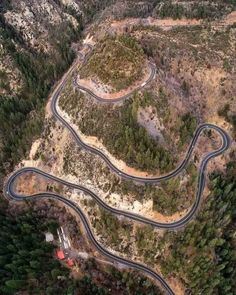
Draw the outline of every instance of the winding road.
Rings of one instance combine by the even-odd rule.
[[[18,195],[15,191],[15,181],[21,174],[32,172],[62,184],[70,188],[79,190],[91,196],[100,206],[116,215],[123,216],[142,223],[147,224],[164,229],[177,229],[187,224],[194,216],[200,206],[201,198],[205,185],[205,174],[208,162],[212,159],[220,155],[229,148],[231,140],[228,134],[221,128],[215,125],[208,123],[199,125],[188,148],[184,159],[173,171],[165,175],[158,177],[141,177],[135,176],[125,173],[117,168],[104,153],[100,150],[90,146],[83,142],[77,133],[72,127],[58,112],[58,99],[69,78],[78,65],[81,60],[85,61],[88,57],[80,55],[76,61],[64,76],[52,95],[51,102],[51,109],[53,114],[71,133],[79,146],[88,151],[101,157],[109,167],[111,171],[115,173],[120,177],[130,180],[143,183],[157,183],[164,180],[167,180],[179,174],[185,168],[189,161],[201,133],[207,129],[212,129],[220,134],[222,141],[221,146],[216,150],[210,152],[204,156],[201,162],[199,170],[196,196],[195,201],[191,208],[185,216],[179,220],[171,223],[160,223],[130,212],[117,209],[112,207],[107,204],[98,196],[93,192],[85,187],[77,184],[71,183],[33,167],[25,167],[16,171],[8,178],[4,188],[4,194],[6,198],[18,201],[29,200],[35,200],[44,198],[48,198],[60,201],[77,212],[83,224],[89,238],[98,251],[112,261],[120,263],[129,267],[143,272],[148,276],[158,281],[165,291],[170,295],[174,295],[174,292],[164,279],[154,271],[144,265],[116,255],[112,253],[102,246],[96,239],[90,227],[88,219],[78,205],[64,197],[57,194],[48,192],[27,196]],[[133,92],[118,99],[113,100],[109,100],[99,97],[87,89],[77,84],[78,88],[92,96],[99,101],[113,103],[128,98]],[[154,65],[150,63],[151,69],[151,74],[144,86],[140,86],[136,91],[144,87],[154,79],[156,73],[156,69]]]
[[[136,87],[132,92],[125,95],[118,97],[120,98],[111,99],[103,98],[97,95],[88,88],[85,87],[79,84],[77,80],[73,80],[74,86],[75,86],[80,90],[85,92],[97,100],[101,102],[110,103],[108,102],[113,103],[118,102],[123,100],[129,98],[134,91],[138,91],[145,87],[152,82],[155,77],[156,73],[156,67],[153,63],[149,62],[150,72],[150,74],[148,78],[145,82],[143,82],[141,86]]]

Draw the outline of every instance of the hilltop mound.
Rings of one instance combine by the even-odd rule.
[[[82,69],[80,76],[82,78],[88,78],[97,79],[101,82],[111,87],[113,91],[119,91],[128,87],[136,81],[141,78],[144,73],[143,67],[145,60],[145,56],[142,49],[138,44],[135,39],[128,36],[118,36],[116,37],[107,37],[99,42],[96,47],[88,61]]]

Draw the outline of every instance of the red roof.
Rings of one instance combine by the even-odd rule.
[[[65,258],[64,252],[61,250],[57,250],[56,254],[59,259],[62,260]]]
[[[68,259],[67,262],[68,266],[72,267],[74,265],[74,261],[72,259]]]

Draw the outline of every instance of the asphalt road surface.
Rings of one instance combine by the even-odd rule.
[[[205,185],[205,175],[208,161],[222,154],[229,148],[230,142],[230,138],[226,132],[221,128],[215,125],[207,123],[203,124],[198,127],[188,148],[184,159],[175,170],[165,175],[158,177],[139,177],[125,173],[117,168],[103,152],[84,143],[77,133],[63,117],[61,117],[57,109],[58,99],[68,79],[81,61],[86,62],[88,56],[79,55],[78,59],[74,63],[59,83],[52,95],[51,102],[51,109],[53,114],[72,135],[79,146],[88,151],[101,157],[109,167],[111,171],[115,173],[120,177],[130,180],[143,183],[150,183],[154,184],[164,180],[167,180],[179,174],[187,165],[201,133],[206,129],[213,129],[218,132],[222,139],[221,146],[216,150],[210,152],[204,156],[201,162],[199,170],[196,196],[195,201],[188,213],[184,217],[177,221],[170,223],[160,223],[131,212],[120,210],[112,207],[108,205],[93,192],[83,186],[71,183],[33,167],[25,167],[14,172],[8,179],[4,187],[4,194],[8,199],[12,199],[16,201],[35,200],[46,198],[55,199],[60,201],[77,212],[83,224],[89,239],[97,249],[101,253],[111,261],[120,263],[129,267],[145,273],[149,277],[157,281],[169,295],[174,295],[174,292],[164,279],[154,271],[144,265],[116,255],[109,251],[98,242],[91,229],[86,216],[78,205],[58,194],[46,192],[29,196],[18,195],[15,191],[15,180],[24,173],[32,172],[62,184],[70,188],[79,190],[91,196],[100,206],[116,215],[123,216],[142,223],[147,224],[164,229],[177,229],[187,224],[194,216],[200,206],[201,198]],[[134,92],[114,100],[109,100],[99,97],[87,89],[76,84],[78,89],[84,91],[99,101],[113,103],[128,98]],[[151,73],[145,85],[138,87],[135,91],[139,90],[144,87],[152,81],[156,74],[156,69],[154,65],[150,63]],[[72,83],[76,83],[74,79]]]

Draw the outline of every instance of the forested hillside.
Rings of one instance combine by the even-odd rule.
[[[190,164],[177,179],[169,179],[155,187],[121,179],[121,174],[112,172],[103,160],[82,148],[72,138],[70,132],[52,117],[45,119],[45,106],[53,88],[73,62],[79,49],[83,54],[90,46],[81,46],[84,39],[94,45],[90,60],[74,73],[80,75],[76,81],[97,78],[117,90],[124,90],[140,78],[145,71],[145,64],[148,60],[156,65],[156,74],[152,82],[126,100],[113,104],[101,104],[90,96],[80,92],[74,80],[69,79],[58,102],[62,114],[68,114],[83,136],[93,143],[102,143],[109,153],[127,166],[124,170],[138,173],[164,174],[174,169],[183,158],[198,124],[209,122],[223,127],[232,139],[231,150],[210,161],[206,172],[206,182],[200,210],[184,228],[168,231],[139,223],[126,226],[128,221],[104,210],[99,211],[94,201],[89,202],[87,196],[76,190],[71,192],[58,186],[57,192],[72,200],[88,213],[92,230],[100,243],[120,256],[129,254],[129,259],[145,263],[159,273],[171,287],[179,284],[184,295],[236,295],[236,164],[235,141],[236,120],[235,83],[235,24],[224,22],[224,16],[236,9],[236,0],[199,1],[123,0],[21,0],[0,0],[0,186],[19,163],[36,167],[69,181],[78,183],[91,190],[108,205],[162,222],[174,222],[184,217],[194,201],[200,162],[207,153],[218,148],[221,143],[214,131],[202,134],[195,148]],[[22,207],[17,204],[3,202],[0,193],[0,294],[64,295],[159,295],[163,292],[140,273],[99,262],[94,259],[85,259],[76,276],[54,258],[55,246],[45,242],[44,231],[54,231],[62,223],[58,215],[52,221],[48,208],[57,208],[58,203],[46,204],[44,215],[39,212],[37,203],[22,202]],[[37,192],[37,178],[33,182],[22,174],[23,188],[28,185]],[[81,231],[79,221],[74,220],[77,231],[74,237],[86,240]],[[133,19],[122,25],[123,17],[135,17],[146,18],[135,23]],[[100,258],[86,239],[90,257]],[[33,141],[38,138],[39,145],[31,149]],[[185,19],[201,19],[198,25],[192,25],[195,21]],[[63,208],[62,216],[72,216]],[[84,250],[75,245],[76,252]],[[122,252],[122,247],[131,252]],[[185,25],[175,26],[183,21]],[[50,191],[50,184],[44,187]]]
[[[171,1],[157,1],[160,2],[156,5],[154,15],[163,18],[168,17],[172,17],[175,19],[184,17],[188,18],[207,19],[215,19],[222,18],[226,14],[231,12],[235,8],[236,4],[235,0],[213,1]]]
[[[83,133],[87,135],[98,137],[112,154],[118,158],[123,160],[130,166],[143,170],[155,172],[158,168],[162,173],[172,170],[177,163],[178,159],[171,145],[167,148],[162,146],[161,143],[154,139],[148,134],[147,130],[138,123],[137,115],[139,108],[144,107],[153,106],[153,113],[157,113],[161,111],[168,115],[168,103],[164,92],[160,86],[159,93],[155,94],[151,92],[146,92],[142,95],[135,94],[121,106],[103,105],[97,105],[81,93],[73,92],[68,86],[59,101],[60,107],[70,115]],[[184,144],[189,142],[192,137],[197,125],[196,119],[188,113],[178,117],[180,121],[176,122],[176,128],[173,133],[179,140],[179,152],[182,149]],[[103,116],[104,113],[109,113],[108,117]],[[68,92],[70,95],[70,99],[68,99]]]
[[[7,59],[11,61],[11,68],[3,67],[2,75],[5,81],[5,91],[1,91],[0,104],[0,127],[1,141],[0,160],[1,164],[0,169],[0,173],[4,173],[10,169],[23,157],[30,146],[33,138],[41,133],[43,122],[43,108],[50,89],[53,84],[67,68],[73,60],[74,54],[70,47],[71,42],[78,41],[81,30],[81,26],[74,28],[66,21],[61,23],[59,28],[52,33],[50,39],[51,52],[46,52],[38,51],[27,42],[19,31],[8,22],[7,23],[4,13],[0,15],[0,21],[1,27],[0,31],[1,55],[1,62]],[[14,88],[11,75],[17,70],[21,83],[17,90]],[[50,29],[53,30],[53,24]]]
[[[147,279],[136,273],[123,271],[122,273],[111,266],[100,271],[95,261],[85,261],[84,274],[81,278],[76,280],[71,277],[69,269],[65,267],[54,258],[55,252],[55,245],[45,242],[44,232],[49,230],[54,233],[58,225],[56,220],[43,217],[38,213],[37,207],[31,209],[27,212],[18,212],[17,218],[10,214],[6,202],[0,201],[0,242],[0,294],[9,295],[17,294],[20,291],[26,294],[55,295],[53,294],[70,295],[84,294],[87,295],[105,295],[118,294],[160,295],[163,293]],[[93,278],[94,269],[100,273],[100,282],[95,281]]]
[[[2,176],[7,172],[11,171],[12,167],[24,156],[31,146],[32,140],[40,134],[43,128],[44,108],[50,90],[52,86],[66,70],[72,62],[75,56],[72,44],[80,41],[81,32],[85,23],[92,19],[92,17],[109,3],[108,1],[74,1],[73,5],[67,5],[62,1],[56,1],[50,0],[42,2],[24,0],[26,1],[1,1],[0,6],[0,164],[0,172]]]
[[[235,154],[232,154],[233,161],[227,164],[227,168],[226,175],[219,173],[214,173],[211,177],[212,192],[196,220],[187,226],[183,232],[175,233],[167,233],[164,239],[166,244],[166,248],[161,259],[162,269],[163,273],[168,276],[174,274],[182,279],[191,291],[191,294],[220,295],[232,295],[236,294],[236,257],[235,253],[236,241],[236,177],[235,178],[236,167]]]
[[[47,224],[45,223],[34,214],[31,213],[15,218],[11,216],[7,216],[3,211],[0,216],[0,225],[1,229],[0,238],[1,242],[0,251],[0,266],[1,270],[0,277],[0,294],[16,294],[17,291],[24,290],[31,294],[55,294],[55,292],[59,292],[61,294],[74,290],[76,286],[73,281],[69,279],[69,271],[60,265],[60,263],[53,258],[53,251],[54,247],[51,244],[44,242],[44,236],[42,230],[47,228]],[[58,280],[57,276],[65,276],[68,280]]]
[[[122,5],[115,10],[117,14],[120,18],[125,17],[140,17],[145,18],[151,16],[157,18],[164,18],[171,17],[175,19],[179,19],[184,17],[190,19],[194,18],[211,20],[220,19],[225,15],[235,9],[236,3],[234,0],[227,0],[205,1],[207,0],[199,1],[193,1],[189,0],[185,1],[179,0],[176,1],[172,0],[150,0],[142,1],[128,0],[126,2],[126,6]]]

